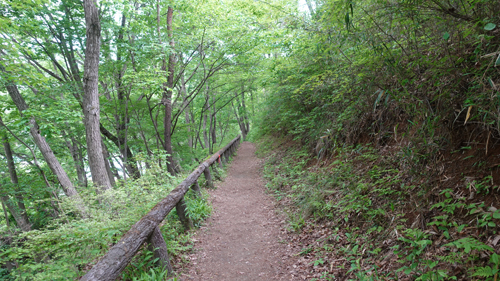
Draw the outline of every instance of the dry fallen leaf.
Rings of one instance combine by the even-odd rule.
[[[466,118],[464,122],[464,126],[470,117],[470,114],[472,106],[469,106],[467,113]]]

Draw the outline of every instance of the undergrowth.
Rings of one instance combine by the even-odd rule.
[[[419,156],[408,146],[397,146],[376,149],[370,144],[351,146],[334,144],[328,157],[320,160],[303,147],[288,140],[279,140],[270,136],[259,144],[259,155],[267,157],[264,171],[269,192],[273,193],[289,216],[289,229],[303,235],[310,232],[313,238],[298,255],[307,257],[311,260],[312,280],[336,280],[343,276],[350,280],[497,280],[500,263],[500,253],[498,249],[500,213],[487,198],[499,190],[493,187],[491,177],[472,182],[464,177],[454,188],[445,188],[443,183],[435,180],[435,172],[424,165],[416,167]]]
[[[5,270],[1,273],[0,280],[75,280],[85,274],[99,258],[127,232],[133,224],[143,216],[183,180],[186,176],[171,177],[162,168],[157,165],[157,159],[149,159],[150,169],[138,180],[121,181],[114,189],[98,196],[94,194],[92,187],[82,192],[90,217],[83,219],[76,217],[74,203],[68,200],[60,202],[60,208],[66,211],[44,228],[23,233],[13,236],[11,245],[2,247],[0,263],[13,263],[14,270],[10,271]],[[174,209],[160,226],[161,231],[168,247],[170,257],[182,262],[182,253],[190,250],[194,246],[190,239],[191,233],[185,232]],[[122,280],[166,280],[167,273],[157,266],[152,252],[143,247],[122,274]],[[188,215],[197,227],[211,212],[211,207],[206,200],[207,194],[202,188],[202,197],[197,197],[191,189],[185,196]]]

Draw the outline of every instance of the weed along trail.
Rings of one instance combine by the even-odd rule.
[[[194,253],[189,256],[190,264],[186,271],[179,279],[184,280],[286,280],[281,269],[282,254],[285,250],[285,246],[280,243],[280,221],[274,212],[274,204],[270,196],[265,194],[264,182],[259,171],[260,161],[255,155],[255,145],[248,142],[243,142],[229,167],[226,179],[218,185],[216,189],[209,191],[213,207],[213,215],[197,232],[194,238],[196,242]]]

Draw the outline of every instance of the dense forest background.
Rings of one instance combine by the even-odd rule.
[[[498,206],[500,118],[500,6],[493,0],[446,1],[434,0],[408,1],[255,1],[251,0],[157,1],[29,1],[3,0],[0,5],[0,131],[2,142],[0,164],[2,265],[0,276],[7,280],[63,280],[81,277],[132,224],[160,200],[195,166],[238,134],[261,143],[261,154],[268,156],[264,172],[269,181],[268,186],[289,214],[291,229],[298,232],[326,229],[330,236],[320,245],[304,240],[304,269],[317,279],[334,280],[336,275],[358,280],[450,280],[497,279],[500,262],[498,252],[500,213]],[[181,223],[169,217],[161,228],[172,255],[180,261],[191,245]],[[123,280],[149,280],[161,274],[146,250],[124,271]],[[202,199],[188,194],[186,202],[191,219],[197,224],[210,213],[210,206]],[[329,263],[333,256],[342,256],[342,263]]]

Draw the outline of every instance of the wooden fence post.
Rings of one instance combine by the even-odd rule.
[[[162,264],[167,270],[167,272],[172,272],[168,256],[166,245],[158,226],[166,217],[175,206],[179,217],[187,229],[193,224],[186,215],[186,208],[183,198],[186,192],[191,188],[196,191],[199,187],[197,180],[203,172],[209,188],[214,188],[213,182],[210,172],[210,166],[213,165],[214,172],[217,172],[215,162],[220,155],[224,155],[226,151],[235,151],[241,138],[239,135],[223,148],[202,163],[190,174],[173,190],[130,228],[120,239],[117,243],[110,247],[109,251],[79,280],[84,281],[91,281],[95,280],[110,281],[119,279],[122,272],[131,261],[136,253],[140,250],[145,242],[149,242],[155,254],[155,257],[161,258]]]
[[[207,187],[213,189],[215,188],[213,182],[210,172],[210,168],[208,167],[206,167],[203,172],[207,183]]]
[[[191,189],[195,192],[196,197],[201,198],[201,192],[199,184],[197,180],[196,180],[192,186],[191,185]]]
[[[170,262],[168,254],[167,247],[166,243],[161,233],[159,226],[156,226],[150,236],[148,240],[148,249],[154,253],[154,258],[158,260],[158,264],[165,270],[167,270],[167,275],[170,276],[173,271]]]
[[[193,224],[191,220],[187,214],[186,205],[183,197],[176,205],[176,208],[177,214],[186,231],[192,228],[193,226]]]

